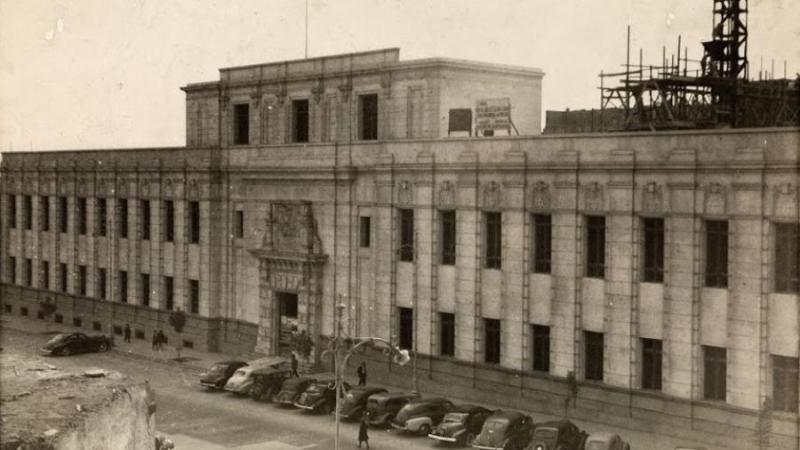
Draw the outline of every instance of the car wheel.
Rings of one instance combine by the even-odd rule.
[[[471,446],[475,438],[475,435],[471,433],[465,433],[463,439],[463,444],[469,446]]]
[[[71,349],[68,347],[62,347],[58,352],[59,355],[62,356],[70,356],[72,353]]]
[[[249,394],[252,399],[257,401],[261,400],[261,398],[263,394],[263,389],[262,387],[258,385],[254,385],[250,390]]]
[[[430,425],[426,423],[425,423],[419,426],[418,433],[419,434],[423,436],[427,436],[430,433],[431,429]]]
[[[98,346],[98,351],[100,352],[104,352],[108,351],[108,344],[104,342],[101,342]]]
[[[333,409],[332,405],[326,402],[319,408],[320,413],[323,414],[327,415],[331,413]]]

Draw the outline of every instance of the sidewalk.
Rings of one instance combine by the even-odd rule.
[[[167,346],[161,351],[153,351],[150,340],[134,339],[129,343],[125,343],[121,336],[114,335],[115,347],[111,350],[132,357],[164,364],[177,364],[196,371],[205,371],[214,363],[228,359],[241,359],[245,361],[256,359],[265,355],[253,352],[242,354],[228,354],[203,352],[190,349],[182,350],[181,354],[183,361],[179,362],[174,359],[177,355],[174,347]],[[678,447],[687,445],[691,448],[694,443],[685,439],[663,436],[571,419],[579,427],[590,432],[606,431],[616,433],[631,444],[631,448],[640,448],[656,450],[672,450]],[[17,316],[4,316],[0,322],[0,330],[8,328],[25,333],[38,334],[46,332],[71,332],[82,331],[81,329],[62,324],[49,323],[39,320]],[[503,405],[485,404],[462,398],[449,398],[456,404],[468,403],[481,405],[490,409],[502,409]],[[534,413],[529,413],[535,422],[560,419],[563,417]],[[400,388],[370,381],[369,385],[383,387],[390,390],[400,390]],[[319,377],[333,377],[332,373],[314,373]],[[347,378],[355,385],[357,380],[354,375]],[[706,444],[704,448],[711,450]],[[424,393],[430,395],[434,393]]]

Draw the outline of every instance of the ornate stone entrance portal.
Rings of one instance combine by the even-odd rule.
[[[271,355],[290,352],[289,337],[292,332],[307,331],[315,343],[320,333],[319,322],[322,294],[322,270],[327,258],[322,252],[311,203],[306,201],[271,202],[262,248],[249,250],[259,261],[259,323],[256,350]]]

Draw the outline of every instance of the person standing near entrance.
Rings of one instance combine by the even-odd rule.
[[[366,449],[369,450],[370,446],[369,447],[368,427],[365,415],[361,421],[358,433],[358,448],[361,448],[362,441],[366,445]]]
[[[292,353],[291,356],[291,367],[292,371],[291,375],[294,377],[299,377],[298,370],[298,361],[294,353]]]
[[[357,375],[359,380],[358,385],[361,386],[365,386],[366,384],[367,376],[366,363],[362,361],[360,365],[358,366],[357,371]]]
[[[130,324],[126,324],[124,330],[124,339],[126,343],[130,343],[131,341],[131,329],[129,325]]]

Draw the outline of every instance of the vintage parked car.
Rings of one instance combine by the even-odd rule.
[[[518,412],[498,410],[488,417],[484,423],[480,433],[473,441],[471,447],[487,450],[522,450],[529,444],[533,426],[533,422],[531,418]]]
[[[200,376],[200,383],[201,385],[210,389],[223,389],[228,381],[235,372],[238,369],[247,365],[247,362],[236,360],[230,360],[226,361],[222,361],[215,364],[206,372],[202,373]]]
[[[455,443],[463,445],[471,445],[474,439],[480,432],[486,419],[494,412],[481,406],[471,405],[457,405],[449,412],[444,417],[440,424],[434,428],[428,437],[442,442]]]
[[[108,351],[113,344],[113,339],[103,335],[93,336],[88,336],[82,333],[68,333],[64,334],[58,334],[53,337],[40,349],[40,353],[46,355],[52,355],[67,356],[78,353],[95,352],[103,352]]]
[[[254,370],[252,373],[253,383],[250,389],[249,394],[252,399],[259,401],[272,401],[273,397],[279,392],[285,380],[291,376],[292,372],[291,368],[278,368],[268,367]]]
[[[391,426],[396,429],[419,434],[423,436],[427,436],[434,426],[438,425],[446,413],[452,409],[454,405],[448,399],[437,397],[435,398],[421,398],[412,400],[401,408],[397,413],[391,422]]]
[[[322,379],[310,384],[293,405],[296,407],[317,413],[328,414],[334,411],[336,406],[336,395],[335,380],[331,379]],[[350,384],[342,382],[342,397],[350,388]]]
[[[282,357],[270,357],[257,360],[250,361],[247,366],[239,367],[226,383],[224,389],[237,395],[248,395],[253,383],[253,371],[262,368],[284,368],[290,366],[290,361]]]
[[[302,376],[304,377],[298,377],[288,378],[282,385],[281,389],[274,397],[273,402],[283,405],[293,405],[298,400],[300,396],[308,387],[310,385],[316,381],[314,378]]]
[[[581,430],[574,424],[567,420],[559,420],[555,421],[550,421],[537,424],[533,432],[531,442],[528,448],[531,450],[583,450],[585,441],[587,437],[587,433]]]
[[[583,450],[630,450],[630,445],[626,442],[616,433],[604,432],[599,432],[595,433],[591,433],[588,437],[584,446]]]
[[[388,390],[379,387],[361,386],[357,386],[349,390],[344,397],[344,401],[340,405],[339,415],[343,418],[349,420],[360,419],[366,407],[367,399],[372,395],[379,393],[384,393]]]
[[[376,426],[383,426],[389,424],[400,409],[409,402],[419,397],[419,394],[407,392],[385,392],[371,395],[368,399],[365,413],[367,425]]]

